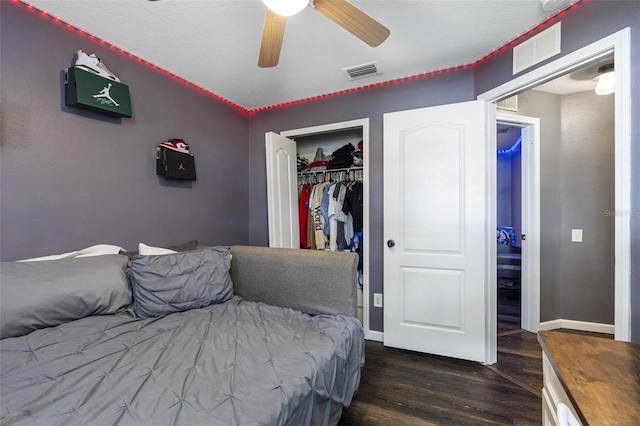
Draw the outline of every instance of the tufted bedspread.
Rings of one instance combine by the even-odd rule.
[[[37,330],[25,336],[3,339],[0,343],[1,424],[34,425],[74,424],[93,425],[120,424],[154,425],[159,424],[196,425],[273,425],[336,424],[344,406],[348,406],[360,382],[360,368],[364,361],[363,329],[356,319],[345,316],[310,316],[293,310],[247,301],[237,296],[227,302],[156,318],[138,319],[126,313],[88,317],[55,327]]]

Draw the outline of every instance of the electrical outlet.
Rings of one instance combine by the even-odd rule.
[[[383,307],[383,298],[381,293],[374,293],[373,302],[374,300],[374,307]]]

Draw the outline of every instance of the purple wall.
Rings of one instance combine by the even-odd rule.
[[[2,244],[0,254],[3,261],[69,251],[99,243],[109,243],[136,250],[139,241],[154,245],[172,245],[195,239],[206,244],[248,243],[248,206],[247,185],[249,117],[202,93],[42,17],[19,4],[2,1],[1,8],[1,60],[2,130],[0,179]],[[72,66],[76,49],[96,53],[130,89],[134,118],[116,119],[64,106],[63,69]],[[155,145],[171,137],[185,138],[195,155],[197,178],[195,182],[167,181],[155,175]]]
[[[497,226],[512,226],[515,234],[514,245],[521,247],[522,226],[521,204],[521,149],[519,146],[516,151],[507,153],[498,153],[496,164],[496,176],[497,186],[496,190],[497,200]]]
[[[370,293],[383,291],[382,277],[383,273],[383,196],[382,119],[384,113],[450,103],[473,100],[472,74],[470,70],[453,73],[341,96],[328,98],[318,101],[266,112],[260,114],[251,121],[250,212],[250,244],[255,245],[268,245],[268,232],[265,169],[265,145],[264,134],[268,131],[276,132],[361,118],[370,118],[370,170],[370,194],[370,236],[365,238],[365,244],[369,244],[369,275]],[[370,330],[382,331],[383,322],[382,309],[373,307],[372,297],[370,294]]]
[[[631,321],[632,341],[640,343],[640,213],[640,121],[640,107],[637,101],[640,97],[640,1],[589,1],[581,3],[576,9],[566,14],[562,21],[562,33],[561,56],[570,53],[627,27],[631,28],[631,98],[637,102],[631,102],[631,212],[624,212],[631,215]],[[474,69],[475,95],[483,93],[513,79],[512,72],[512,50],[506,48],[503,52]],[[529,71],[557,59],[556,56],[526,71]]]

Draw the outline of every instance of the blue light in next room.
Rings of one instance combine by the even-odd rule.
[[[513,144],[510,148],[502,150],[498,150],[496,154],[510,154],[519,150],[522,140],[522,136],[520,136]]]

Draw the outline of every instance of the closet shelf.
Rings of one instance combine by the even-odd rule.
[[[331,169],[312,171],[300,171],[298,172],[298,176],[308,175],[313,174],[330,173],[346,171],[356,171],[363,170],[363,167],[351,167],[347,168],[341,168]]]

